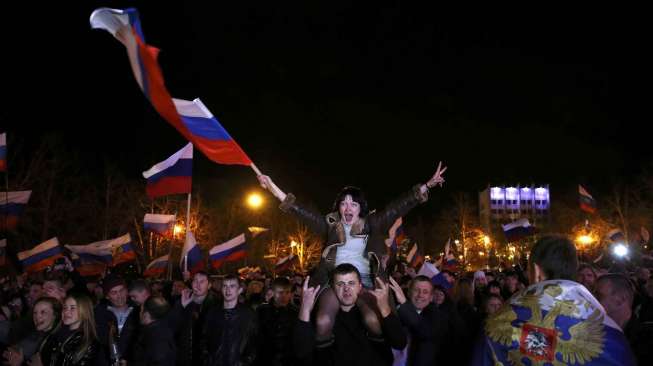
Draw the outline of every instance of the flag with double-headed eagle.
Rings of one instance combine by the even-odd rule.
[[[535,284],[513,297],[496,313],[487,319],[483,339],[477,344],[471,365],[582,365],[586,366],[603,365],[636,365],[635,361],[622,330],[606,313],[600,304],[584,286],[569,280],[547,280]]]

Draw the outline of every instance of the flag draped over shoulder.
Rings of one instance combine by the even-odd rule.
[[[235,140],[231,137],[218,121],[199,99],[191,101],[172,98],[166,88],[161,70],[157,59],[159,50],[147,44],[142,29],[138,11],[132,7],[124,10],[118,9],[98,8],[90,16],[91,27],[95,29],[103,29],[109,32],[125,46],[133,73],[140,88],[158,113],[210,159],[215,162],[222,164],[251,165],[251,161]]]
[[[22,265],[24,270],[29,273],[35,273],[44,270],[47,266],[52,266],[57,258],[63,257],[62,248],[59,244],[59,240],[55,237],[36,246],[30,250],[19,252],[17,256]]]
[[[173,194],[191,193],[192,183],[193,145],[190,143],[183,148],[165,160],[155,165],[147,171],[143,172],[143,175],[147,180],[146,192],[149,198],[153,198]]]
[[[603,308],[586,288],[575,282],[564,280],[548,280],[533,285],[514,296],[498,312],[487,318],[483,339],[477,344],[471,364],[478,365],[518,364],[541,365],[636,365],[627,341],[619,326],[605,313]]]
[[[32,191],[15,191],[13,192],[0,192],[0,230],[12,230],[16,228],[20,216],[23,212],[30,198]]]

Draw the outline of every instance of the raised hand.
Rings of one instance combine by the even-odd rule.
[[[183,308],[187,307],[189,305],[192,300],[192,291],[193,290],[185,288],[187,289],[182,290],[181,299],[181,304]]]
[[[404,304],[407,300],[402,288],[400,286],[392,277],[389,278],[390,282],[389,285],[392,290],[394,293],[398,303],[400,304]]]
[[[441,186],[442,187],[444,182],[445,182],[443,175],[442,177],[443,173],[447,170],[447,167],[442,167],[442,162],[440,161],[439,163],[436,171],[432,178],[426,183],[427,188],[431,188],[437,185]]]
[[[286,196],[286,194],[280,189],[276,186],[269,176],[260,174],[262,175],[257,175],[257,177],[262,188],[266,189],[270,192],[281,201],[285,200]]]
[[[317,295],[319,294],[320,286],[312,287],[308,287],[310,276],[307,276],[303,284],[302,291],[302,296],[300,309],[299,314],[299,319],[306,322],[310,321],[310,314],[315,304]]]
[[[388,299],[389,293],[389,289],[388,285],[383,282],[378,276],[375,281],[376,283],[376,288],[372,291],[369,292],[376,298],[377,304],[381,313],[384,318],[389,315],[391,311]]]

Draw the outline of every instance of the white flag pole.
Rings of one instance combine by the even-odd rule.
[[[190,192],[188,193],[187,202],[186,225],[186,237],[187,241],[190,234],[190,221],[191,215],[190,217],[191,201],[191,194]],[[188,257],[187,252],[184,257],[184,272],[188,271]]]

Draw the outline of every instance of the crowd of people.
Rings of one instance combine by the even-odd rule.
[[[132,279],[128,282],[114,273],[100,280],[83,279],[71,266],[33,276],[23,275],[6,279],[2,284],[0,314],[0,342],[5,346],[2,354],[5,365],[287,365],[313,364],[336,365],[403,365],[482,364],[488,353],[478,349],[483,337],[497,323],[487,321],[509,306],[516,293],[526,293],[530,285],[537,283],[517,267],[504,271],[455,272],[444,268],[433,278],[418,274],[404,263],[397,264],[386,282],[376,277],[375,286],[366,290],[360,273],[354,265],[343,262],[332,271],[327,286],[333,290],[338,306],[330,330],[330,341],[326,342],[317,335],[319,316],[317,299],[322,291],[320,283],[311,287],[311,277],[298,273],[276,276],[270,273],[250,272],[245,278],[234,275],[215,276],[199,271],[186,281]],[[648,268],[639,268],[633,273],[605,273],[587,264],[583,264],[573,271],[574,276],[552,277],[570,280],[588,290],[623,333],[626,349],[616,364],[628,364],[628,352],[632,352],[641,365],[653,351],[653,284]],[[363,291],[370,296],[380,329],[371,329],[375,322],[367,322],[359,304]]]
[[[246,275],[211,275],[205,272],[183,273],[183,279],[167,280],[123,277],[112,272],[99,279],[82,278],[68,259],[42,273],[4,278],[0,294],[0,342],[4,364],[39,366],[87,365],[208,366],[254,365],[490,365],[579,364],[624,365],[645,364],[653,351],[653,283],[649,269],[641,267],[632,272],[607,273],[588,264],[579,264],[574,244],[564,236],[543,236],[531,247],[527,262],[500,271],[480,270],[468,272],[446,260],[424,264],[435,270],[422,272],[388,254],[384,240],[392,223],[428,198],[430,189],[443,183],[442,173],[447,169],[440,166],[426,184],[418,185],[379,211],[370,211],[361,189],[347,186],[335,199],[333,212],[323,217],[298,204],[292,194],[281,191],[268,176],[259,176],[260,183],[281,201],[281,209],[296,216],[326,240],[319,264],[306,273],[276,273],[250,272]]]

